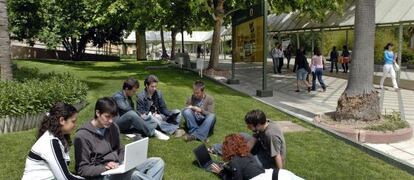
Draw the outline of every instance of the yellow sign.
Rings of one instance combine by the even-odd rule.
[[[240,24],[236,25],[234,34],[233,38],[235,45],[233,51],[236,51],[232,54],[234,55],[233,59],[237,62],[262,62],[263,60],[263,17],[260,17],[253,19]]]

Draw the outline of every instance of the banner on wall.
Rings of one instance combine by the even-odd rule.
[[[258,4],[247,9],[241,10],[234,13],[232,20],[232,27],[233,31],[232,35],[233,43],[233,59],[237,62],[263,62],[263,47],[264,43],[263,36],[264,31],[263,30],[263,15],[264,15],[261,4]]]

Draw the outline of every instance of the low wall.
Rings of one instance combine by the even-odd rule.
[[[12,59],[52,59],[67,60],[71,60],[69,53],[65,51],[57,50],[50,50],[39,48],[20,46],[15,46],[15,45],[11,47],[11,51]],[[93,54],[89,54],[85,53],[84,55],[83,53],[82,61],[119,61],[120,57],[118,56],[106,55]]]

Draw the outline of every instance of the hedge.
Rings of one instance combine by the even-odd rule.
[[[59,74],[55,73],[44,74],[40,77],[34,77],[29,75],[38,75],[38,73],[28,73],[29,77],[23,80],[18,78],[18,81],[12,81],[0,82],[0,117],[11,116],[20,116],[28,113],[33,114],[41,112],[46,112],[55,102],[60,101],[71,104],[73,104],[84,101],[86,99],[87,91],[87,85],[74,77],[74,76],[68,73]]]

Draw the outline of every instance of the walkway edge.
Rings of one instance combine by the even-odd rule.
[[[230,88],[236,91],[251,97],[263,103],[273,107],[281,111],[297,118],[332,135],[336,138],[345,142],[346,143],[363,151],[374,157],[381,159],[389,164],[401,169],[409,173],[410,174],[414,175],[414,167],[400,159],[396,158],[374,148],[369,146],[366,144],[360,143],[348,138],[343,135],[331,130],[324,128],[317,124],[313,123],[313,118],[308,117],[298,113],[296,113],[280,106],[274,105],[266,102],[262,99],[243,92],[225,83],[207,75],[205,75],[206,78]],[[198,71],[190,69],[181,69],[191,71],[198,74]],[[294,109],[298,109],[293,107],[289,106]],[[173,67],[176,68],[178,67]]]

